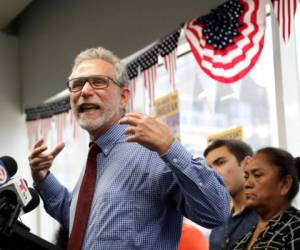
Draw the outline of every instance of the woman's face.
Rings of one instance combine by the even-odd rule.
[[[280,180],[278,171],[277,167],[268,162],[267,156],[262,153],[258,153],[258,154],[254,156],[252,161],[244,167],[245,179],[245,188],[246,202],[247,206],[253,209],[258,212],[261,210],[269,210],[276,209],[282,205],[280,204],[284,204],[286,195],[289,190],[284,179]]]

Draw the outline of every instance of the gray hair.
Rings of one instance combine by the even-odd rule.
[[[125,66],[117,56],[112,52],[102,47],[99,47],[95,48],[90,48],[83,51],[79,53],[76,57],[74,61],[74,65],[72,69],[72,72],[70,76],[71,77],[74,71],[75,71],[79,64],[86,60],[95,59],[100,59],[109,63],[113,65],[115,69],[116,73],[116,81],[122,86],[128,86],[129,82],[129,78],[127,74],[127,71]]]

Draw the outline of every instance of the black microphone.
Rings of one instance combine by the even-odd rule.
[[[18,203],[17,200],[17,195],[11,190],[5,190],[0,193],[0,212],[4,212],[3,211],[7,213],[7,211],[12,207],[8,205],[10,205],[14,206],[15,205]]]
[[[17,171],[18,167],[16,162],[12,157],[8,156],[3,156],[1,157],[0,158],[0,186],[6,183]]]
[[[7,236],[11,235],[13,231],[13,226],[15,223],[19,223],[17,220],[18,217],[33,210],[39,205],[40,201],[39,195],[38,195],[37,191],[32,188],[27,187],[27,191],[30,196],[30,200],[24,207],[24,203],[20,202],[20,194],[19,190],[15,189],[6,189],[0,192],[0,233],[1,233]],[[23,225],[27,230],[31,230],[27,226]]]
[[[24,180],[21,176],[16,175],[0,187],[0,197],[2,197],[2,193],[6,190],[10,190],[16,195],[18,203],[23,207],[27,206],[27,205],[31,200],[32,198],[27,186]]]
[[[12,230],[13,226],[17,220],[17,218],[21,210],[22,205],[18,202],[18,198],[17,195],[14,191],[10,189],[6,189],[0,193],[0,198],[1,202],[0,207],[1,220],[0,223],[0,232],[7,236],[9,236],[12,234]]]
[[[24,213],[27,213],[33,210],[39,205],[40,201],[39,195],[37,191],[34,189],[30,187],[28,187],[30,193],[32,197],[32,198],[29,203],[25,206],[22,208],[24,209],[22,209]]]

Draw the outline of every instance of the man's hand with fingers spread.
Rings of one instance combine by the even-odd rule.
[[[47,150],[47,146],[45,144],[43,139],[41,139],[36,142],[28,158],[33,180],[37,182],[43,180],[47,175],[54,159],[61,151],[64,147],[64,143],[59,144],[49,152],[48,153],[44,152]]]
[[[169,149],[174,140],[174,136],[168,126],[157,119],[148,116],[143,114],[137,113],[127,113],[124,117],[119,120],[120,124],[126,124],[131,125],[124,131],[128,135],[127,140],[129,142],[136,142],[153,151],[155,151],[160,155],[165,154]]]

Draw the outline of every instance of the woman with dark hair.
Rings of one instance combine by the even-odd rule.
[[[267,147],[257,151],[251,162],[244,167],[245,179],[245,185],[246,205],[255,211],[259,216],[259,220],[255,227],[236,244],[234,250],[249,249],[300,249],[300,211],[291,205],[292,201],[298,193],[299,187],[299,176],[300,162],[299,157],[295,158],[288,152],[279,148]]]

